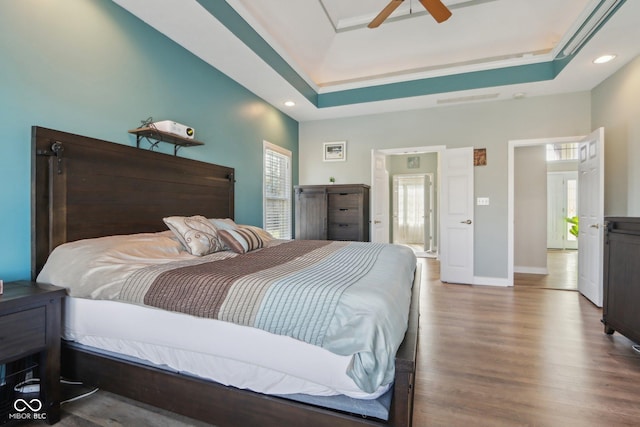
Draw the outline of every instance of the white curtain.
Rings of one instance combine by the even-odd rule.
[[[395,188],[394,189],[395,204],[394,221],[394,242],[398,243],[417,244],[424,244],[424,230],[425,214],[424,210],[425,202],[425,177],[422,175],[414,176],[398,176],[394,177]]]

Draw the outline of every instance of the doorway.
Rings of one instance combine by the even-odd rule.
[[[401,244],[411,247],[416,252],[425,252],[426,256],[434,253],[434,188],[433,184],[434,176],[433,172],[423,174],[395,174],[392,179],[392,243]]]
[[[514,283],[514,274],[518,274],[519,282],[539,283],[546,287],[546,281],[550,266],[547,253],[549,228],[548,211],[548,189],[549,185],[548,178],[549,167],[547,161],[547,145],[570,144],[580,141],[581,136],[570,137],[515,141],[509,141],[509,182],[508,259],[508,280],[512,287]],[[528,221],[518,223],[517,206],[526,215],[531,215],[535,209],[535,216],[523,217]],[[523,267],[518,265],[516,253],[520,253],[519,260],[526,259],[528,264]],[[534,194],[526,194],[536,188],[537,199],[533,200]],[[523,255],[522,251],[535,251],[535,256],[529,253]],[[535,259],[535,266],[531,266],[531,259]],[[557,260],[554,260],[554,268],[558,267]],[[521,161],[516,160],[519,155],[523,156]],[[522,184],[518,185],[519,176]]]
[[[547,144],[546,149],[547,171],[547,276],[537,279],[541,288],[558,289],[577,291],[578,286],[578,147],[577,143]]]
[[[439,153],[446,147],[438,146],[417,147],[394,149],[372,150],[372,186],[371,190],[372,198],[371,204],[372,208],[372,242],[394,242],[401,230],[394,230],[394,220],[395,210],[393,206],[394,192],[394,176],[424,176],[424,191],[419,203],[408,204],[407,207],[422,205],[422,208],[412,214],[414,218],[424,216],[422,223],[422,230],[423,236],[413,248],[416,255],[424,257],[438,257],[438,239],[439,221],[438,217],[439,195],[439,176],[440,158]],[[412,227],[412,236],[421,231]],[[405,233],[410,230],[405,226]],[[415,195],[409,197],[415,200]],[[413,236],[410,240],[416,240]]]
[[[577,139],[572,142],[549,143],[545,140],[539,143],[515,147],[513,152],[514,212],[514,284],[545,288],[556,288],[577,290],[577,241],[569,232],[569,214],[577,215]]]
[[[578,246],[578,174],[576,169],[575,171],[548,172],[547,177],[547,248],[555,250],[576,250]],[[577,169],[577,161],[575,166]]]
[[[514,238],[516,234],[516,228],[514,224],[515,174],[515,155],[518,148],[550,144],[579,143],[578,148],[579,153],[578,168],[579,202],[578,209],[579,215],[578,262],[578,291],[597,306],[602,306],[602,276],[601,272],[602,256],[602,228],[604,205],[604,188],[603,179],[604,159],[604,129],[600,128],[586,136],[509,141],[508,146],[508,277],[509,286],[513,286],[515,269],[514,258]]]

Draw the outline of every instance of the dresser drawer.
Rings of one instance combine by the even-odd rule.
[[[360,238],[360,233],[358,224],[344,224],[330,224],[328,231],[328,239],[331,240],[358,241]]]
[[[360,210],[356,208],[342,208],[338,209],[331,209],[329,212],[329,223],[336,223],[359,224],[362,214]]]
[[[44,306],[23,311],[0,316],[0,361],[6,361],[39,351],[45,348],[46,344],[46,309]]]
[[[360,201],[362,197],[362,193],[329,193],[328,196],[328,205],[329,209],[350,208],[358,208],[362,205]]]

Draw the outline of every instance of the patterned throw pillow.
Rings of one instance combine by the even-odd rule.
[[[257,226],[249,225],[242,225],[239,227],[247,228],[254,231],[264,243],[271,242],[269,241],[274,240],[274,237],[270,233],[263,229]]]
[[[235,252],[241,254],[252,251],[253,250],[262,248],[264,246],[264,242],[258,233],[250,227],[239,226],[235,229],[231,230],[219,230],[218,233],[221,238],[228,247]]]
[[[163,218],[163,220],[184,246],[192,255],[201,256],[224,250],[224,245],[220,238],[216,229],[208,219],[203,216],[197,215],[192,217],[174,216]]]

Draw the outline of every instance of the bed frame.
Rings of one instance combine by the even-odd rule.
[[[172,215],[201,215],[219,218],[234,217],[234,169],[39,127],[32,127],[32,272],[34,280],[53,248],[68,241],[101,236],[167,230],[161,218]],[[303,425],[307,427],[376,426],[411,427],[412,420],[418,324],[419,269],[414,283],[408,331],[397,354],[395,364],[396,372],[389,422],[372,419],[253,392],[167,371],[63,344],[62,351],[62,374],[120,395],[220,426],[268,426]]]

